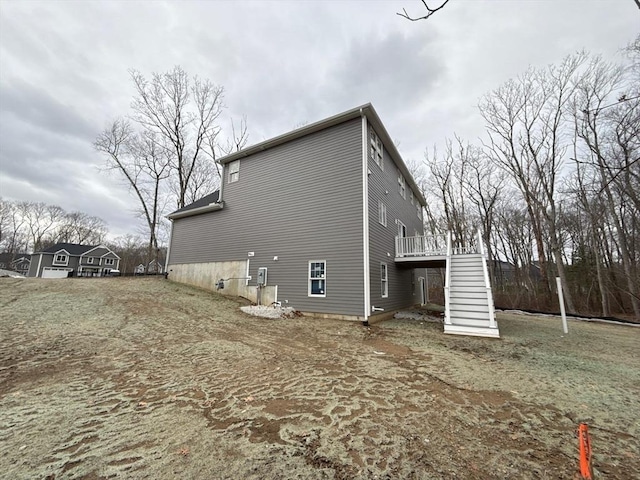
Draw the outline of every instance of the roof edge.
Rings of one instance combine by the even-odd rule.
[[[211,204],[196,208],[188,210],[177,212],[167,215],[167,219],[173,220],[182,218],[201,214],[221,210],[223,207],[223,203],[215,203],[211,203]]]

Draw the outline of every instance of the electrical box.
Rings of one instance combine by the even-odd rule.
[[[257,281],[257,285],[264,286],[267,284],[267,268],[265,267],[260,267],[259,269],[258,267]]]

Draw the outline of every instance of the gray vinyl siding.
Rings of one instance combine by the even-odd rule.
[[[362,140],[361,119],[355,119],[240,159],[239,181],[228,183],[228,164],[225,169],[222,210],[175,220],[172,233],[169,264],[216,262],[250,259],[250,285],[255,285],[258,267],[268,267],[268,285],[278,285],[278,300],[302,311],[360,316],[364,314],[362,191]],[[326,298],[308,297],[308,261],[326,260]],[[254,252],[255,256],[248,258],[248,252]]]
[[[370,261],[370,289],[372,306],[383,308],[387,311],[407,307],[420,302],[416,276],[412,269],[404,267],[396,267],[394,260],[395,256],[395,238],[398,233],[397,219],[403,222],[407,229],[407,236],[414,236],[416,229],[421,236],[423,232],[422,220],[417,216],[415,204],[418,200],[414,198],[414,205],[410,203],[409,185],[406,186],[406,199],[398,192],[397,167],[385,148],[383,154],[383,169],[381,169],[371,156],[370,139],[371,125],[369,128],[367,143],[368,161],[368,168],[371,173],[368,177],[369,235]],[[382,298],[380,263],[386,263],[388,267],[388,298]],[[379,199],[387,206],[387,227],[382,226],[378,220]]]

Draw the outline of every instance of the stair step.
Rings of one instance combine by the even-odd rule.
[[[478,289],[477,291],[469,291],[465,292],[457,290],[450,290],[450,298],[453,302],[453,300],[460,300],[464,299],[469,300],[483,300],[486,302],[487,298],[487,294],[486,289],[483,288],[482,290]]]
[[[450,285],[448,286],[453,287],[477,287],[486,288],[484,281],[472,280],[467,279],[463,280],[459,279],[451,279]]]
[[[486,306],[488,305],[487,296],[483,295],[484,296],[476,297],[459,296],[457,297],[450,297],[450,306],[457,305],[471,305]]]
[[[444,333],[449,334],[466,335],[477,336],[493,338],[500,338],[499,332],[498,328],[483,327],[467,326],[462,325],[444,324]]]
[[[455,325],[463,325],[481,327],[489,327],[489,318],[485,319],[471,318],[459,316],[455,316],[451,315],[451,323]]]
[[[478,310],[459,308],[455,308],[454,306],[450,306],[450,312],[451,318],[459,318],[470,319],[476,321],[489,321],[489,310],[487,306],[484,307],[484,310],[476,309]]]
[[[451,273],[451,280],[454,281],[476,281],[484,283],[485,282],[484,275],[480,273],[480,274],[476,273],[458,274]]]

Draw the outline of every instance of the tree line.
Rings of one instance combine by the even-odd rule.
[[[531,68],[483,96],[478,107],[485,124],[486,135],[475,144],[456,136],[447,141],[443,151],[427,150],[423,163],[413,162],[411,167],[428,203],[425,218],[426,230],[435,233],[450,229],[459,243],[469,243],[478,228],[488,248],[489,264],[495,287],[496,303],[501,306],[557,310],[554,277],[560,277],[568,310],[575,313],[632,316],[640,320],[640,119],[640,39],[640,35],[625,50],[627,61],[611,62],[584,52],[568,56],[561,63],[543,68]],[[511,270],[507,279],[502,275],[504,268]]]
[[[59,242],[85,244],[99,244],[103,242],[107,234],[108,230],[106,223],[98,217],[89,215],[80,211],[67,212],[59,206],[47,204],[43,202],[11,201],[0,198],[0,251],[13,254],[36,252]]]

